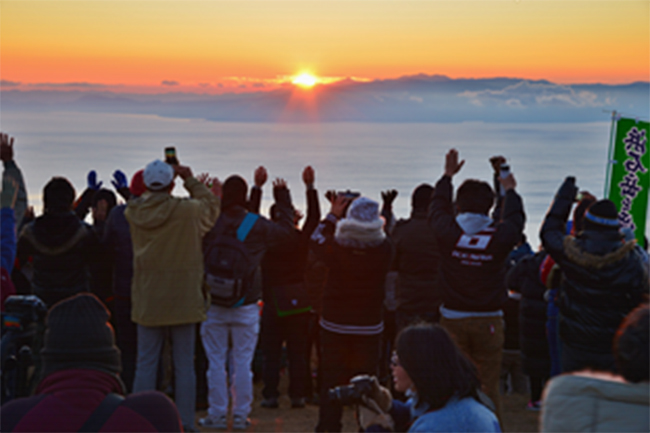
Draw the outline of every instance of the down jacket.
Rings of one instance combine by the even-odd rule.
[[[565,236],[565,226],[575,195],[576,187],[574,178],[568,177],[560,188],[541,229],[541,237],[544,248],[561,268],[563,276],[559,298],[559,305],[561,316],[559,332],[563,343],[577,349],[593,353],[608,354],[612,352],[612,341],[618,327],[626,315],[639,304],[648,293],[648,276],[634,242],[624,242],[618,231],[608,230],[583,230],[577,237]]]
[[[558,376],[551,380],[544,391],[541,419],[541,432],[648,432],[650,428],[650,388],[648,383],[626,383],[619,377],[594,373],[582,372],[575,374]]]

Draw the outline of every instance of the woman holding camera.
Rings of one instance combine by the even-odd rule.
[[[390,392],[375,381],[374,391],[365,400],[367,404],[359,407],[359,422],[365,431],[384,431],[388,430],[416,432],[501,432],[500,426],[496,416],[486,405],[492,403],[480,390],[480,384],[475,367],[467,357],[462,353],[445,329],[437,325],[419,324],[405,328],[397,338],[396,351],[391,362],[392,373],[395,390],[405,393],[410,399],[405,403],[390,399]]]
[[[319,416],[316,432],[341,432],[342,405],[338,399],[331,399],[327,390],[345,384],[356,374],[376,375],[379,359],[380,342],[384,327],[382,315],[382,306],[384,298],[384,283],[391,259],[391,246],[383,231],[384,221],[379,214],[379,203],[365,197],[354,198],[354,194],[346,192],[330,196],[332,203],[330,212],[317,228],[312,236],[312,247],[315,254],[329,268],[327,282],[323,291],[320,324],[320,364],[321,384]]]

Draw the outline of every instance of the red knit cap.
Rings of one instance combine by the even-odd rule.
[[[131,194],[137,197],[141,195],[146,191],[146,187],[143,178],[143,174],[144,170],[138,170],[133,176],[131,180],[130,187],[129,187]]]

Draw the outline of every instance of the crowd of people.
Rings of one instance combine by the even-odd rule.
[[[504,368],[530,395],[529,410],[541,410],[541,431],[649,431],[648,245],[640,245],[620,225],[615,204],[578,189],[575,178],[567,176],[555,196],[540,231],[541,250],[532,252],[523,233],[526,216],[513,174],[504,171],[505,157],[492,157],[493,183],[467,179],[454,192],[453,179],[465,163],[454,148],[447,153],[438,183],[417,185],[411,196],[411,217],[397,221],[391,209],[398,191],[386,190],[378,201],[351,191],[326,191],[330,209],[322,219],[314,169],[308,165],[302,174],[306,197],[306,217],[294,207],[286,180],[272,181],[274,203],[266,217],[261,215],[262,192],[269,175],[263,166],[254,170],[252,188],[241,175],[232,175],[223,182],[207,174],[196,175],[174,158],[152,161],[129,178],[116,169],[111,184],[123,202],[90,171],[86,190],[78,197],[69,179],[54,176],[43,188],[43,214],[37,217],[28,205],[24,181],[14,158],[14,138],[0,133],[3,166],[2,217],[2,308],[10,295],[36,294],[50,310],[33,339],[32,395],[2,405],[1,431],[197,431],[195,412],[205,398],[208,414],[197,423],[204,428],[246,430],[250,425],[255,369],[263,382],[261,406],[269,411],[279,407],[280,370],[287,364],[291,408],[320,405],[315,431],[341,432],[343,404],[357,403],[359,426],[365,431],[503,431],[504,415],[501,406]],[[182,183],[190,197],[172,196],[176,180]]]

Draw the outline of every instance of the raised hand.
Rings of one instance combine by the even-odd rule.
[[[452,149],[446,154],[445,163],[445,167],[444,171],[445,175],[452,177],[460,171],[465,162],[464,160],[459,161],[459,155],[457,149]]]
[[[187,166],[185,166],[178,164],[175,164],[171,165],[174,170],[175,174],[179,176],[180,178],[184,180],[188,178],[193,176],[191,169]]]
[[[196,179],[207,187],[209,188],[211,179],[209,175],[209,173],[201,173],[196,176]]]
[[[13,161],[13,150],[14,138],[9,136],[9,135],[4,133],[0,133],[0,159],[4,162]]]
[[[274,189],[287,188],[287,183],[284,179],[278,178],[277,178],[273,181],[273,185]]]
[[[103,182],[99,181],[98,183],[97,178],[97,174],[95,170],[92,170],[88,173],[87,178],[87,186],[88,188],[96,191],[100,189],[103,183]]]
[[[385,206],[391,206],[398,194],[398,191],[393,189],[394,190],[389,190],[381,192],[381,194],[382,200]]]
[[[119,191],[120,189],[124,188],[128,188],[128,181],[127,177],[122,171],[118,169],[113,174],[113,179],[111,182],[115,189]]]
[[[337,196],[337,194],[335,190],[327,190],[325,194],[326,199],[331,203],[333,203],[335,200]]]
[[[500,170],[501,165],[506,163],[506,158],[500,155],[496,156],[494,156],[489,159],[489,161],[492,167],[495,172],[499,172]]]
[[[343,195],[339,195],[335,194],[335,197],[333,201],[331,199],[331,208],[330,213],[332,213],[335,217],[339,218],[339,219],[343,217],[348,205],[353,199]]]
[[[254,172],[254,185],[260,188],[266,183],[268,176],[267,170],[263,166],[259,166]]]
[[[303,171],[302,176],[303,182],[304,182],[306,186],[310,186],[314,184],[315,180],[315,174],[314,170],[311,166],[307,166]]]
[[[213,194],[221,199],[222,195],[222,184],[220,180],[216,177],[215,177],[211,179],[211,184],[210,188]]]

